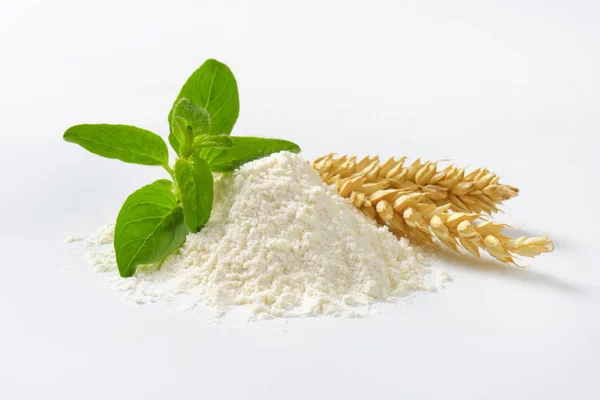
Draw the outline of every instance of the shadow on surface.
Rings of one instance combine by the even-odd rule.
[[[493,259],[487,258],[482,258],[478,259],[470,256],[463,256],[446,249],[440,249],[437,253],[438,260],[449,263],[453,267],[461,269],[467,269],[476,273],[500,276],[506,278],[516,280],[528,284],[533,284],[547,287],[548,288],[574,294],[584,294],[588,291],[586,287],[579,284],[571,283],[562,279],[537,270],[525,268],[521,268],[511,265],[503,264]]]

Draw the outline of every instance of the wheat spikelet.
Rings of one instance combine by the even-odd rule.
[[[497,175],[486,169],[476,169],[467,173],[464,168],[459,168],[452,165],[438,171],[438,162],[422,162],[418,159],[408,166],[404,165],[406,157],[396,160],[392,158],[382,163],[378,157],[366,157],[360,160],[355,157],[342,156],[337,158],[332,154],[314,160],[312,165],[318,171],[325,182],[332,183],[341,179],[361,176],[365,178],[365,183],[378,183],[384,181],[389,182],[389,187],[400,189],[408,189],[428,194],[426,201],[438,205],[450,204],[453,211],[464,212],[485,213],[489,215],[499,211],[498,207],[502,201],[512,198],[518,194],[518,189],[512,186],[500,183]]]
[[[469,212],[451,212],[452,203],[437,205],[427,201],[429,194],[418,191],[411,187],[396,188],[389,179],[371,180],[366,173],[340,178],[341,174],[332,175],[328,180],[335,184],[340,195],[346,198],[366,215],[374,219],[381,225],[388,226],[393,233],[422,242],[434,242],[435,239],[458,253],[461,247],[478,258],[481,250],[486,251],[493,257],[503,262],[516,264],[514,260],[515,256],[533,257],[553,250],[552,241],[547,237],[520,238],[514,239],[502,233],[506,225],[491,221],[475,224],[476,220],[482,218],[482,214]]]

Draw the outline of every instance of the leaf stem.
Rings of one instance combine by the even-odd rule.
[[[176,201],[179,205],[181,201],[181,195],[179,187],[176,180],[174,171],[168,164],[164,164],[163,167],[170,175],[172,177],[173,183],[174,193],[176,197]]]
[[[173,180],[175,180],[175,177],[173,169],[167,164],[162,164],[163,168],[167,171]]]

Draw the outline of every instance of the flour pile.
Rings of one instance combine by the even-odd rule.
[[[131,278],[119,278],[112,250],[91,253],[89,257],[96,269],[110,274],[112,282],[131,300],[138,303],[153,302],[174,302],[190,308],[206,305],[219,316],[236,305],[245,305],[255,317],[300,316],[325,314],[339,316],[362,316],[369,312],[372,304],[383,301],[394,302],[414,292],[438,290],[448,276],[424,266],[430,257],[419,248],[411,247],[407,240],[398,240],[385,228],[379,227],[337,194],[334,189],[323,184],[317,172],[300,156],[283,152],[247,164],[232,175],[216,176],[214,205],[210,221],[199,233],[189,235],[180,251],[168,257],[158,270],[156,265],[143,267]],[[87,241],[95,245],[110,242],[113,228],[109,226]]]

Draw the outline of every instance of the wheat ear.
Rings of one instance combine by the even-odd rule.
[[[520,190],[512,186],[500,183],[498,175],[486,169],[476,169],[467,173],[465,169],[450,165],[442,170],[438,170],[438,162],[421,162],[419,158],[409,166],[404,166],[405,156],[396,161],[393,157],[382,163],[377,156],[373,157],[366,157],[358,161],[356,157],[343,156],[336,158],[332,154],[314,160],[312,165],[318,171],[325,182],[329,183],[335,179],[342,179],[351,177],[364,176],[367,183],[377,183],[381,181],[389,181],[391,187],[401,189],[410,189],[428,194],[426,201],[439,205],[450,204],[452,210],[462,212],[470,212],[491,214],[499,211],[498,207],[503,201],[516,196]]]
[[[463,248],[476,257],[480,256],[479,249],[483,250],[502,262],[515,264],[514,256],[533,257],[553,250],[552,241],[547,237],[518,238],[514,239],[502,233],[506,225],[491,221],[475,224],[476,220],[483,217],[480,213],[450,212],[451,204],[437,205],[425,201],[429,194],[416,191],[412,188],[391,188],[390,180],[369,181],[364,175],[352,176],[345,178],[334,175],[329,182],[335,184],[340,195],[346,198],[366,215],[374,219],[381,225],[387,226],[394,234],[422,241],[432,242],[436,239],[453,250],[460,253],[459,248]]]

